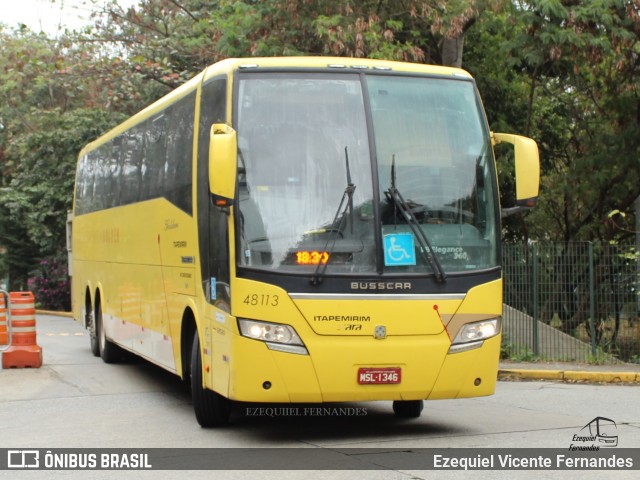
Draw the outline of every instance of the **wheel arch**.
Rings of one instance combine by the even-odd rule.
[[[180,355],[181,367],[177,373],[180,375],[183,380],[188,380],[190,377],[190,367],[191,361],[190,359],[194,333],[199,330],[197,325],[196,316],[192,307],[190,306],[186,306],[183,312],[181,324],[180,339]]]
[[[97,315],[97,312],[98,306],[103,306],[104,296],[104,292],[101,284],[97,284],[94,289],[93,304],[94,315]],[[103,308],[103,312],[104,314],[104,310]]]

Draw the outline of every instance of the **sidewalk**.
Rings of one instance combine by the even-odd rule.
[[[498,379],[503,380],[554,380],[581,383],[635,383],[640,385],[640,364],[593,365],[589,364],[540,362],[532,363],[518,363],[506,361],[500,361]]]

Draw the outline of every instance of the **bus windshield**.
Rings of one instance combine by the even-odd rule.
[[[488,133],[473,82],[461,79],[370,74],[263,73],[257,72],[240,76],[237,115],[239,178],[237,229],[239,267],[311,275],[320,270],[328,275],[413,273],[426,275],[486,269],[497,265],[497,229],[495,175]]]

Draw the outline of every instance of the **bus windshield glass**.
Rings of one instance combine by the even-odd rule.
[[[237,115],[239,179],[237,226],[239,267],[311,275],[320,271],[326,275],[388,273],[439,274],[485,269],[497,266],[497,234],[495,178],[488,134],[473,82],[448,78],[378,75],[255,72],[240,76]]]

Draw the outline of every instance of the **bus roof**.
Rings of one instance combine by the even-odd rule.
[[[205,74],[206,79],[223,71],[231,71],[241,69],[259,68],[270,69],[316,69],[377,70],[440,75],[453,75],[471,78],[470,74],[463,69],[450,67],[385,60],[343,57],[301,56],[291,56],[287,57],[270,57],[236,58],[226,59],[209,66]]]

